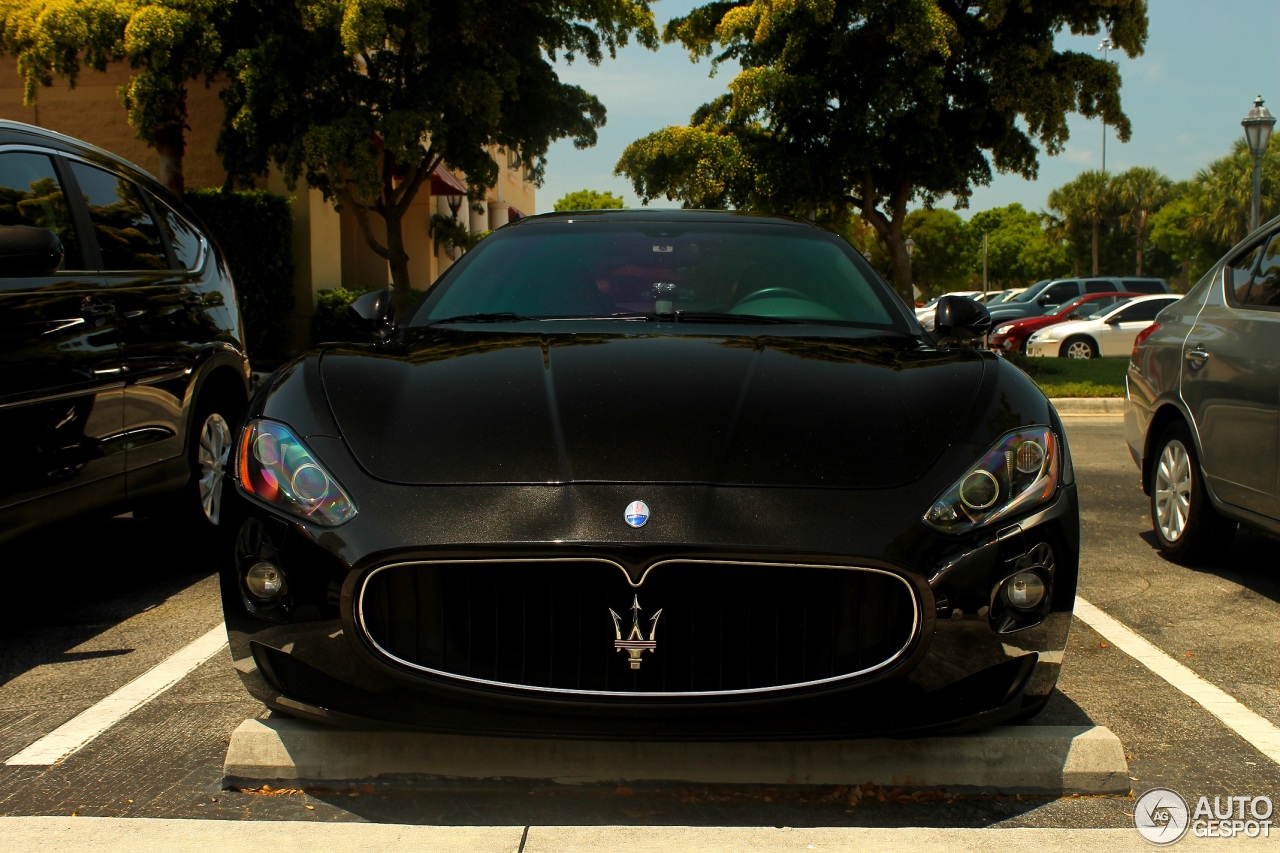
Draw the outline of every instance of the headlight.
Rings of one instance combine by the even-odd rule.
[[[1013,328],[1013,324],[1009,323],[998,326],[994,329],[993,334],[998,335],[1005,335]]]
[[[240,485],[246,492],[267,503],[313,522],[327,526],[337,526],[357,514],[355,506],[335,480],[323,469],[293,432],[281,423],[255,418],[244,427],[239,444],[238,468]]]
[[[1043,503],[1052,497],[1058,485],[1060,465],[1056,436],[1046,427],[1034,427],[1010,433],[999,440],[981,460],[954,483],[934,504],[924,516],[924,521],[932,527],[948,533],[965,532],[1011,514]]]

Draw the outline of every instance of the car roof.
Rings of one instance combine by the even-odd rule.
[[[155,176],[131,161],[85,141],[46,128],[6,119],[0,119],[0,145],[11,145],[32,144],[82,156],[88,160],[111,166],[117,170],[129,173],[131,177],[141,177],[151,184],[150,189],[163,188]]]

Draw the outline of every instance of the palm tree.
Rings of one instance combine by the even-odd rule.
[[[1124,212],[1120,218],[1121,225],[1132,229],[1135,235],[1136,255],[1136,275],[1141,276],[1143,272],[1143,260],[1148,220],[1151,214],[1170,200],[1173,185],[1171,180],[1152,168],[1134,167],[1117,177],[1114,182],[1116,199]]]
[[[1092,238],[1092,275],[1099,275],[1099,255],[1101,226],[1103,221],[1112,215],[1115,207],[1114,195],[1108,173],[1096,170],[1088,170],[1078,175],[1076,179],[1051,192],[1047,201],[1049,208],[1056,212],[1067,228],[1090,226]]]

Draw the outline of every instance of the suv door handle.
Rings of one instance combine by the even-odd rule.
[[[104,317],[116,314],[116,307],[114,303],[102,300],[96,297],[91,296],[85,298],[81,304],[81,315],[87,318]]]
[[[1210,356],[1209,351],[1201,344],[1194,344],[1191,349],[1187,350],[1184,356],[1186,360],[1194,363],[1198,366],[1204,363]]]

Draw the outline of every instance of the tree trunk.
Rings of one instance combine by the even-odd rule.
[[[1137,218],[1136,239],[1136,276],[1143,276],[1143,267],[1145,240],[1145,226],[1147,219],[1147,211],[1140,211]]]
[[[185,188],[183,169],[183,162],[185,151],[185,137],[187,113],[186,108],[186,89],[181,85],[176,92],[174,102],[166,117],[161,120],[153,130],[154,145],[159,161],[159,181],[181,199]]]
[[[865,221],[871,224],[890,253],[894,289],[909,307],[914,308],[915,302],[910,256],[906,249],[903,228],[907,194],[899,193],[900,199],[895,199],[892,203],[891,215],[887,217],[872,204],[861,200],[854,201]],[[874,197],[867,189],[863,194],[864,198]]]
[[[1096,276],[1099,275],[1099,264],[1100,220],[1094,219],[1092,223],[1092,275]]]
[[[394,205],[384,211],[387,257],[392,283],[392,287],[395,298],[397,318],[402,318],[412,306],[413,298],[408,263],[409,257],[405,249],[403,234],[403,212]]]

